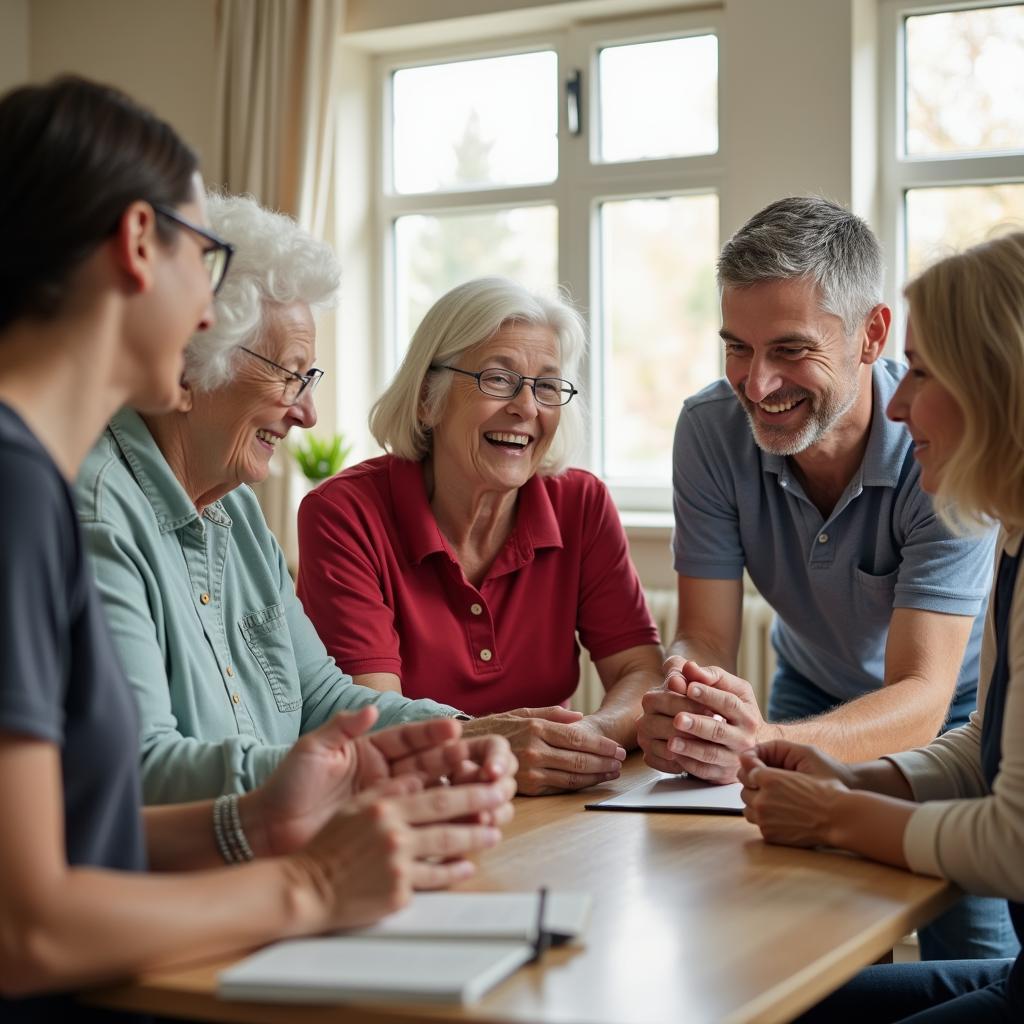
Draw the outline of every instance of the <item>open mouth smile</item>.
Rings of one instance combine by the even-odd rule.
[[[486,431],[484,436],[488,443],[493,446],[511,451],[524,451],[533,440],[529,435],[517,432],[505,431]]]
[[[284,437],[284,435],[279,435],[265,429],[260,429],[256,431],[256,438],[265,448],[272,452],[276,449],[277,446]]]
[[[769,422],[776,419],[784,419],[796,410],[804,405],[807,400],[805,397],[800,397],[782,400],[766,401],[753,403],[760,417]]]

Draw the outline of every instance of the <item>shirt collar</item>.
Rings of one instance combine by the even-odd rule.
[[[422,462],[391,456],[389,466],[389,478],[392,503],[395,510],[395,517],[406,556],[410,562],[418,564],[431,554],[447,550],[429,506],[426,491]]]
[[[422,462],[392,457],[389,468],[390,486],[396,520],[406,555],[410,562],[418,564],[431,554],[445,553],[452,557],[438,527],[427,498]],[[540,478],[534,475],[520,488],[516,524],[510,539],[518,554],[516,562],[528,561],[536,549],[563,546],[559,524],[547,489]]]
[[[911,441],[909,432],[903,424],[889,420],[886,415],[886,409],[906,369],[893,361],[882,358],[872,366],[873,405],[867,445],[860,468],[861,485],[866,486],[880,486],[897,487]],[[763,470],[772,473],[789,483],[792,479],[787,457],[761,452]]]
[[[908,451],[912,443],[909,431],[904,424],[890,420],[886,415],[886,410],[907,368],[889,360],[878,360],[873,367],[873,396],[874,400],[870,433],[862,465],[864,486],[898,486]]]
[[[136,481],[153,509],[161,534],[174,531],[199,518],[195,507],[170,467],[142,418],[132,409],[124,408],[115,415],[108,426],[109,431],[129,466]],[[220,511],[211,506],[218,513],[214,521],[219,521]]]

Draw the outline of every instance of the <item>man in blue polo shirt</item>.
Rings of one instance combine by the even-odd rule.
[[[684,402],[674,446],[675,567],[678,574],[679,626],[666,666],[666,686],[646,695],[638,737],[648,765],[723,782],[734,780],[739,751],[777,736],[813,744],[848,762],[927,744],[942,729],[964,724],[974,707],[985,599],[991,571],[993,536],[957,537],[939,520],[920,484],[909,433],[884,413],[905,367],[881,358],[892,315],[881,299],[882,261],[878,241],[864,222],[838,205],[814,196],[780,200],[753,217],[724,247],[718,267],[727,376]],[[734,675],[740,639],[744,568],[776,613],[772,639],[779,663],[764,720],[748,683]],[[965,922],[962,914],[921,939],[927,956],[1010,956],[1011,929],[997,901],[979,901]]]

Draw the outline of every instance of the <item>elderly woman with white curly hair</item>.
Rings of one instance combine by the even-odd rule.
[[[207,209],[213,230],[233,240],[237,253],[216,302],[216,325],[194,337],[187,350],[180,406],[171,413],[144,416],[128,408],[116,415],[83,466],[77,484],[78,509],[108,620],[140,712],[143,792],[148,803],[184,801],[253,789],[268,777],[298,737],[327,721],[335,712],[375,705],[380,725],[456,715],[456,710],[429,700],[415,701],[355,685],[328,655],[295,595],[282,553],[248,485],[266,478],[271,458],[292,427],[309,428],[317,421],[312,392],[323,373],[315,367],[315,328],[312,310],[333,300],[339,284],[339,267],[329,247],[300,230],[290,218],[264,210],[248,197],[210,195]]]
[[[579,316],[566,302],[534,295],[506,278],[482,278],[458,286],[437,301],[417,329],[398,375],[371,412],[371,432],[388,454],[344,471],[305,498],[299,512],[300,567],[298,591],[325,644],[359,683],[411,697],[440,699],[476,717],[464,732],[504,734],[519,760],[518,791],[535,795],[585,787],[616,778],[627,748],[635,746],[641,695],[661,683],[661,650],[615,507],[604,484],[590,473],[568,467],[583,437],[583,419],[575,383],[586,340]],[[580,679],[577,635],[593,659],[606,691],[600,708],[585,717],[564,707]]]

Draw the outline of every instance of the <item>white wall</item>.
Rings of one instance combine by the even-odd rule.
[[[214,45],[216,3],[209,0],[31,0],[27,73],[38,82],[62,72],[74,72],[118,86],[168,120],[206,159],[213,151],[213,92],[215,84]]]

